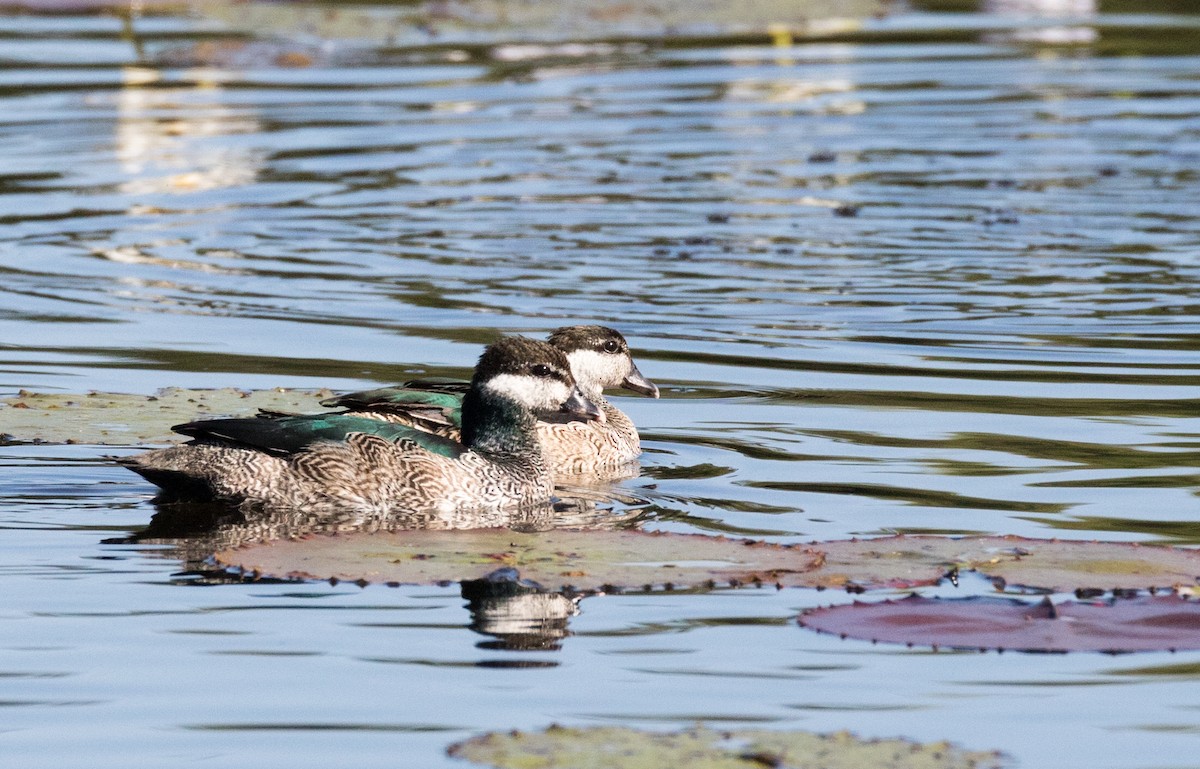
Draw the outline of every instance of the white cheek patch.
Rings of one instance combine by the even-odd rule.
[[[504,373],[493,377],[483,383],[483,389],[520,403],[530,409],[538,411],[551,411],[559,409],[571,394],[571,389],[561,380],[554,378],[542,378],[525,375]]]
[[[567,356],[575,379],[585,393],[592,390],[616,387],[625,379],[629,372],[628,357],[620,354],[606,354],[591,350],[575,350]]]

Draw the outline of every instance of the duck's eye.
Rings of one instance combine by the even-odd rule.
[[[604,352],[609,353],[617,353],[621,347],[618,342],[610,339],[604,342],[601,347]]]
[[[552,369],[548,366],[544,364],[537,364],[531,367],[530,372],[533,376],[541,378],[549,377],[552,373]]]

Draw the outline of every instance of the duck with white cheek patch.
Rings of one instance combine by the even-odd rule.
[[[601,326],[573,326],[556,330],[549,336],[548,342],[564,352],[584,396],[598,405],[605,415],[604,421],[588,421],[551,415],[544,419],[538,433],[548,465],[558,473],[582,474],[599,472],[633,463],[641,453],[640,437],[632,420],[603,396],[605,388],[622,388],[655,398],[659,397],[659,389],[637,369],[625,338],[613,329]]]
[[[403,425],[346,413],[207,420],[176,426],[176,431],[194,438],[190,443],[121,459],[122,463],[174,496],[211,498],[247,508],[292,509],[380,516],[422,514],[443,516],[548,504],[554,487],[537,434],[537,414],[560,411],[587,422],[604,420],[604,411],[579,391],[564,352],[545,342],[510,336],[485,349],[461,403],[461,443]]]
[[[630,466],[641,453],[640,437],[632,420],[604,397],[603,390],[610,388],[622,388],[657,399],[659,388],[641,374],[634,362],[626,339],[614,329],[596,325],[579,325],[556,329],[548,338],[549,343],[564,353],[583,395],[601,408],[604,418],[597,420],[559,413],[543,415],[535,428],[548,465],[558,476],[581,475],[618,476],[628,474],[612,472]],[[460,409],[465,385],[457,382],[414,381],[401,386],[352,393],[324,401],[322,405],[346,407],[349,414],[409,425],[455,440],[459,439]]]

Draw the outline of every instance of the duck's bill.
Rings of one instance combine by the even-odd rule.
[[[561,407],[562,411],[587,420],[602,422],[606,421],[605,415],[601,408],[586,398],[576,390]]]
[[[621,387],[653,398],[659,398],[659,388],[652,382],[643,376],[635,364],[632,368],[629,374],[621,383]]]

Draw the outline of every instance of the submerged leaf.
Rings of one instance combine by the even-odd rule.
[[[1177,596],[1114,598],[1108,601],[1082,603],[1068,600],[1054,605],[1047,599],[1037,605],[1013,599],[986,597],[955,599],[932,599],[914,595],[904,599],[834,606],[806,611],[799,618],[800,625],[820,631],[866,640],[961,649],[987,649],[1041,652],[1095,651],[1112,653],[1200,648],[1200,603]]]
[[[514,567],[522,577],[550,590],[568,587],[583,591],[624,589],[651,586],[697,587],[709,584],[761,583],[791,587],[906,588],[937,583],[949,571],[975,569],[995,578],[1052,590],[1171,587],[1196,584],[1200,568],[1200,551],[1122,543],[1066,542],[1009,537],[968,537],[902,536],[798,545],[785,545],[695,534],[649,533],[638,531],[548,531],[520,534],[503,528],[454,531],[418,530],[345,534],[263,543],[216,553],[219,563],[269,575],[425,584],[479,579],[499,567]]]
[[[921,744],[899,739],[865,741],[849,733],[821,734],[799,731],[742,730],[720,732],[701,727],[668,733],[645,732],[625,727],[569,728],[552,726],[542,732],[493,732],[450,746],[449,756],[501,769],[654,769],[661,767],[686,767],[690,769],[758,769],[774,766],[792,769],[960,769],[996,769],[1003,765],[999,752],[971,752],[943,743]]]

